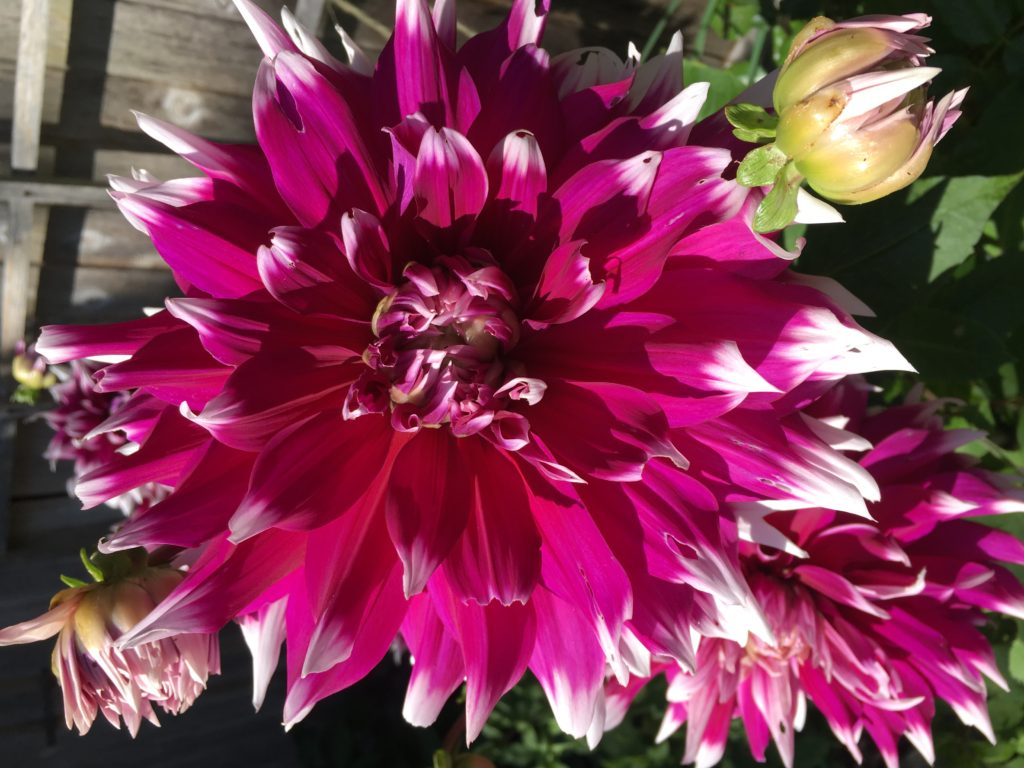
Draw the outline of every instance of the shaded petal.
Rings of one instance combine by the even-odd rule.
[[[232,540],[241,541],[271,527],[281,527],[294,530],[307,530],[318,527],[343,514],[353,506],[381,473],[387,474],[393,433],[379,416],[370,415],[351,421],[344,420],[338,410],[327,410],[283,429],[268,442],[256,460],[247,494],[230,521]]]
[[[486,201],[488,189],[487,175],[482,161],[476,150],[464,136],[448,128],[430,129],[424,134],[416,159],[413,182],[413,187],[420,218],[438,227],[447,228],[467,217],[473,217],[480,213]]]
[[[402,635],[409,648],[412,659],[412,671],[403,706],[403,717],[414,726],[427,727],[435,722],[448,698],[463,682],[465,675],[461,649],[457,641],[446,629],[433,606],[430,595],[420,594],[409,600],[409,608],[402,629]]]
[[[321,360],[306,350],[285,348],[261,354],[242,363],[229,377],[220,393],[208,403],[194,420],[222,442],[241,450],[259,450],[277,433],[299,420],[324,410],[336,409],[339,413],[344,400],[345,389],[354,376],[334,359]]]
[[[254,117],[257,137],[270,165],[280,195],[303,225],[311,228],[330,220],[336,221],[341,212],[355,206],[380,212],[387,206],[378,174],[349,104],[343,96],[309,61],[297,53],[282,52],[273,60],[264,60],[258,73],[253,98]]]
[[[385,503],[388,530],[404,565],[404,590],[407,597],[422,591],[431,575],[459,539],[466,527],[472,501],[472,492],[467,470],[456,440],[447,430],[422,429],[396,455]]]
[[[506,605],[516,601],[525,602],[529,599],[540,573],[540,537],[534,522],[529,497],[524,480],[516,465],[496,448],[481,441],[466,439],[458,442],[465,462],[472,473],[475,490],[473,505],[465,530],[445,562],[445,573],[452,589],[461,599],[486,604],[494,600]]]
[[[604,681],[605,655],[589,621],[574,607],[545,589],[538,589],[532,595],[531,602],[537,617],[536,641],[530,661],[530,668],[536,676],[547,696],[559,727],[574,738],[580,738],[586,735],[596,714],[597,703]]]

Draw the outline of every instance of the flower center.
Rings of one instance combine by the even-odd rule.
[[[413,262],[404,270],[405,281],[380,301],[371,323],[376,338],[362,354],[368,368],[350,388],[343,411],[346,419],[390,409],[393,427],[401,432],[448,424],[458,437],[476,433],[490,425],[514,399],[534,403],[543,395],[543,382],[521,377],[522,365],[506,356],[519,340],[520,327],[516,310],[517,296],[511,281],[496,265],[477,266],[462,257],[445,257],[432,267]]]

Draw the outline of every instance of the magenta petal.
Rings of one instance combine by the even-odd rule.
[[[231,372],[230,368],[219,363],[206,352],[193,330],[187,327],[159,335],[136,351],[129,360],[105,367],[96,373],[97,391],[111,392],[141,388],[146,392],[164,401],[177,405],[187,400],[199,407],[218,393]]]
[[[461,603],[446,587],[440,578],[431,581],[430,592],[442,614],[442,618],[458,639],[464,661],[466,678],[466,737],[468,745],[478,737],[490,713],[499,699],[519,681],[526,669],[534,646],[536,621],[532,604],[515,604],[503,606],[495,602],[483,607],[475,603]]]
[[[537,632],[530,667],[547,695],[559,727],[571,736],[578,738],[585,736],[595,716],[597,703],[604,680],[605,666],[605,655],[593,632],[590,622],[573,606],[544,589],[537,589],[531,599],[537,618]]]
[[[378,219],[368,212],[358,209],[354,209],[342,215],[341,226],[345,255],[353,272],[369,284],[379,289],[388,290],[393,287],[393,261],[386,236]]]
[[[212,299],[185,299],[167,299],[166,305],[169,312],[194,328],[198,333],[204,347],[218,360],[228,365],[237,366],[263,351],[292,346],[317,347],[333,350],[339,361],[347,356],[357,357],[372,338],[365,323],[347,322],[335,316],[303,317],[275,303]]]
[[[257,257],[257,265],[260,276],[268,292],[283,305],[301,314],[324,314],[356,319],[363,321],[372,314],[377,298],[369,287],[361,283],[344,262],[336,239],[323,233],[298,227],[277,227],[271,231],[270,245],[260,247]]]
[[[366,147],[349,104],[331,83],[307,60],[298,54],[282,52],[272,61],[265,59],[258,74],[253,100],[254,115],[257,137],[271,167],[279,193],[303,225],[313,228],[328,219],[335,219],[343,211],[356,206],[380,212],[386,205],[377,170]]]
[[[426,0],[397,0],[395,29],[391,44],[393,48],[393,61],[398,107],[400,117],[419,112],[425,115],[435,124],[443,124],[450,115],[450,104],[448,92],[447,55],[442,49]]]
[[[488,186],[487,174],[479,154],[464,136],[448,128],[438,130],[430,129],[424,135],[416,158],[413,187],[420,218],[438,227],[447,228],[463,219],[480,213],[487,198]]]
[[[205,292],[226,297],[242,296],[260,287],[256,263],[256,252],[269,224],[236,206],[212,201],[177,207],[161,201],[148,190],[143,193],[115,196],[118,207],[128,220],[152,239],[154,246],[176,275]]]
[[[242,540],[273,526],[303,531],[318,527],[343,514],[356,503],[385,466],[393,435],[379,416],[367,416],[351,421],[345,421],[337,410],[328,410],[283,429],[266,444],[255,463],[248,492],[229,524],[233,540]]]
[[[234,450],[211,440],[195,453],[171,496],[143,511],[135,513],[101,543],[101,551],[108,552],[142,546],[152,550],[159,546],[197,547],[220,534],[248,489],[254,454]]]
[[[531,408],[530,419],[536,433],[541,436],[558,461],[577,471],[602,479],[618,481],[632,481],[640,479],[644,466],[653,457],[665,457],[682,466],[687,462],[669,440],[667,421],[663,412],[649,396],[639,390],[616,384],[550,381],[543,400]]]
[[[51,325],[42,328],[35,350],[53,364],[89,357],[111,355],[131,355],[156,336],[167,331],[182,327],[181,322],[163,310],[151,316],[125,322],[91,326]]]
[[[132,490],[147,483],[156,482],[174,485],[191,461],[195,450],[208,441],[209,435],[171,409],[167,409],[158,420],[147,440],[138,451],[127,456],[117,456],[113,461],[88,472],[76,481],[75,492],[86,508],[91,508],[109,499]]]
[[[395,458],[385,503],[388,529],[405,567],[404,590],[407,597],[422,591],[431,575],[459,539],[466,527],[472,501],[470,480],[456,439],[445,430],[423,429],[404,445]]]
[[[220,393],[208,403],[195,420],[222,442],[241,450],[259,450],[278,432],[313,414],[332,408],[340,409],[343,402],[345,389],[353,376],[333,359],[319,360],[311,353],[301,349],[282,349],[261,354],[243,363],[231,374]]]
[[[553,251],[545,264],[538,283],[533,306],[528,314],[527,324],[538,326],[549,323],[566,323],[578,318],[596,305],[604,293],[605,283],[595,283],[590,272],[590,260],[582,255],[583,241],[573,241],[560,246]]]
[[[536,521],[542,537],[542,583],[553,593],[581,611],[587,617],[607,657],[612,660],[617,657],[622,625],[632,614],[632,592],[629,579],[588,512],[582,505],[559,497],[545,498],[546,489],[535,489],[533,500]]]
[[[290,37],[277,25],[271,17],[251,0],[234,0],[236,7],[252,33],[265,57],[272,58],[282,51],[297,52],[297,49]]]
[[[414,661],[403,707],[403,716],[410,724],[421,727],[431,726],[436,720],[448,698],[463,682],[465,675],[461,649],[458,643],[447,630],[437,614],[429,595],[421,594],[411,598],[402,631],[402,635]]]
[[[305,549],[305,539],[302,535],[279,531],[272,531],[236,546],[222,540],[211,542],[179,586],[121,640],[124,645],[136,645],[183,633],[216,632],[271,585],[301,564]]]
[[[390,647],[405,615],[406,603],[401,594],[401,577],[397,566],[375,600],[366,613],[366,620],[360,628],[353,644],[352,650],[347,660],[322,673],[314,673],[304,677],[291,677],[283,717],[287,729],[305,717],[316,702],[359,681],[379,663]],[[289,628],[288,638],[295,637]]]
[[[510,219],[513,212],[518,211],[530,217],[535,217],[538,210],[540,196],[547,191],[547,174],[543,155],[534,135],[524,130],[517,130],[504,137],[495,147],[488,160],[488,168],[491,184],[494,191],[494,205],[505,213]]]
[[[477,440],[467,439],[460,445],[467,467],[471,468],[476,491],[466,528],[445,563],[445,573],[453,591],[463,600],[472,600],[485,605],[494,600],[506,605],[515,602],[526,602],[532,593],[540,572],[540,538],[535,525],[525,482],[514,462],[504,456],[492,446]]]

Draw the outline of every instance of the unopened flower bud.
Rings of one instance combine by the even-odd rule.
[[[36,391],[50,388],[57,383],[57,377],[49,371],[45,360],[35,352],[34,345],[27,345],[23,342],[17,342],[15,355],[12,362],[12,376],[23,388]]]
[[[922,173],[932,148],[957,118],[964,91],[951,94],[937,104],[925,101],[925,85],[939,73],[938,69],[919,66],[931,52],[926,39],[910,33],[930,24],[929,16],[914,14],[900,17],[866,17],[836,24],[824,18],[813,19],[797,37],[775,86],[773,99],[778,118],[775,146],[793,161],[795,168],[821,196],[838,202],[861,203],[880,198],[913,182]]]
[[[85,734],[99,713],[118,728],[122,719],[133,737],[144,718],[158,725],[154,705],[173,715],[186,710],[205,687],[209,674],[219,674],[219,648],[216,635],[181,635],[122,649],[115,642],[144,618],[184,578],[184,573],[168,567],[152,567],[132,562],[130,556],[119,553],[99,567],[93,561],[86,564],[99,582],[90,585],[67,578],[74,586],[57,593],[51,601],[50,610],[38,618],[0,630],[0,646],[37,641],[58,635],[53,654],[53,670],[63,690],[66,722]]]

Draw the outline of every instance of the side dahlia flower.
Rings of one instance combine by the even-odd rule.
[[[75,359],[67,366],[53,366],[51,370],[57,381],[50,389],[56,407],[42,413],[42,417],[54,433],[43,455],[54,466],[57,461],[67,460],[74,463],[72,476],[67,484],[73,496],[79,482],[93,471],[106,466],[119,455],[132,453],[146,436],[153,420],[151,414],[139,412],[138,404],[146,399],[144,395],[133,399],[130,392],[102,391],[96,382],[103,376],[103,364]],[[163,498],[168,488],[156,482],[142,484],[106,499],[105,503],[119,510],[126,516]]]
[[[57,382],[57,378],[49,369],[44,358],[36,352],[34,345],[28,345],[23,341],[17,341],[15,349],[15,354],[12,360],[11,369],[12,376],[18,385],[12,396],[12,401],[35,405],[41,392],[50,388]]]
[[[739,571],[734,539],[720,531],[720,507],[676,443],[700,424],[727,418],[733,434],[770,431],[811,392],[852,372],[907,366],[890,344],[852,320],[859,305],[832,282],[788,273],[794,255],[750,231],[759,194],[728,179],[729,150],[686,142],[708,87],[682,88],[679,45],[643,64],[598,48],[552,57],[539,46],[548,2],[518,0],[499,27],[455,48],[454,3],[398,0],[395,32],[375,66],[348,41],[351,63],[339,63],[286,15],[288,35],[247,0],[236,0],[265,54],[253,98],[257,146],[218,145],[141,115],[140,127],[207,173],[202,179],[113,179],[120,210],[148,235],[179,281],[184,297],[167,299],[165,312],[102,328],[45,328],[40,347],[52,362],[105,354],[128,358],[103,369],[98,388],[107,392],[133,390],[155,408],[156,418],[136,454],[117,458],[83,478],[76,491],[89,506],[150,481],[174,488],[165,500],[134,516],[101,545],[107,552],[134,546],[203,547],[186,579],[123,642],[141,644],[184,632],[213,632],[237,617],[249,635],[261,682],[270,674],[285,637],[289,691],[284,714],[286,725],[302,719],[319,699],[359,681],[385,654],[400,631],[415,658],[405,715],[417,725],[432,722],[448,695],[467,682],[467,739],[474,739],[499,697],[530,667],[549,695],[560,725],[578,736],[602,723],[600,706],[606,664],[624,681],[640,669],[641,647],[692,662],[691,628],[743,638],[749,630],[768,635],[758,607]],[[788,462],[772,488],[782,499],[805,500],[807,487],[837,491],[859,513],[865,508],[859,490],[831,466],[841,461],[828,444],[810,434],[808,455],[836,455],[833,464],[782,448]]]
[[[134,737],[144,719],[159,725],[154,706],[173,715],[187,710],[204,689],[209,675],[219,673],[219,646],[216,634],[184,634],[125,649],[116,643],[180,583],[184,574],[170,567],[141,567],[127,554],[121,554],[85,563],[100,581],[91,585],[66,579],[75,585],[54,595],[48,612],[34,619],[0,630],[0,646],[40,641],[58,635],[52,658],[52,668],[62,690],[67,727],[86,734],[99,712],[118,729],[122,721]]]
[[[1024,511],[1024,492],[1001,476],[979,469],[970,457],[954,450],[979,436],[970,430],[945,430],[937,411],[942,401],[914,402],[877,411],[866,411],[866,384],[856,380],[841,385],[809,409],[829,429],[853,429],[871,442],[847,434],[847,447],[881,487],[881,500],[869,507],[877,525],[826,509],[774,510],[770,500],[735,502],[736,509],[772,528],[778,537],[775,547],[743,542],[741,552],[742,568],[771,628],[771,640],[752,635],[745,644],[719,638],[702,638],[693,672],[672,664],[654,664],[669,676],[668,705],[659,739],[688,724],[683,762],[712,767],[722,758],[731,721],[741,718],[754,758],[764,760],[769,742],[774,742],[785,765],[793,764],[795,733],[802,729],[808,701],[819,709],[842,744],[860,761],[859,739],[866,730],[891,768],[898,766],[898,740],[903,736],[931,763],[935,759],[930,727],[937,699],[944,699],[962,720],[995,741],[986,707],[985,677],[1005,687],[985,636],[979,630],[987,610],[1024,619],[1024,589],[1003,563],[1024,564],[1024,545],[1012,536],[971,518]]]

